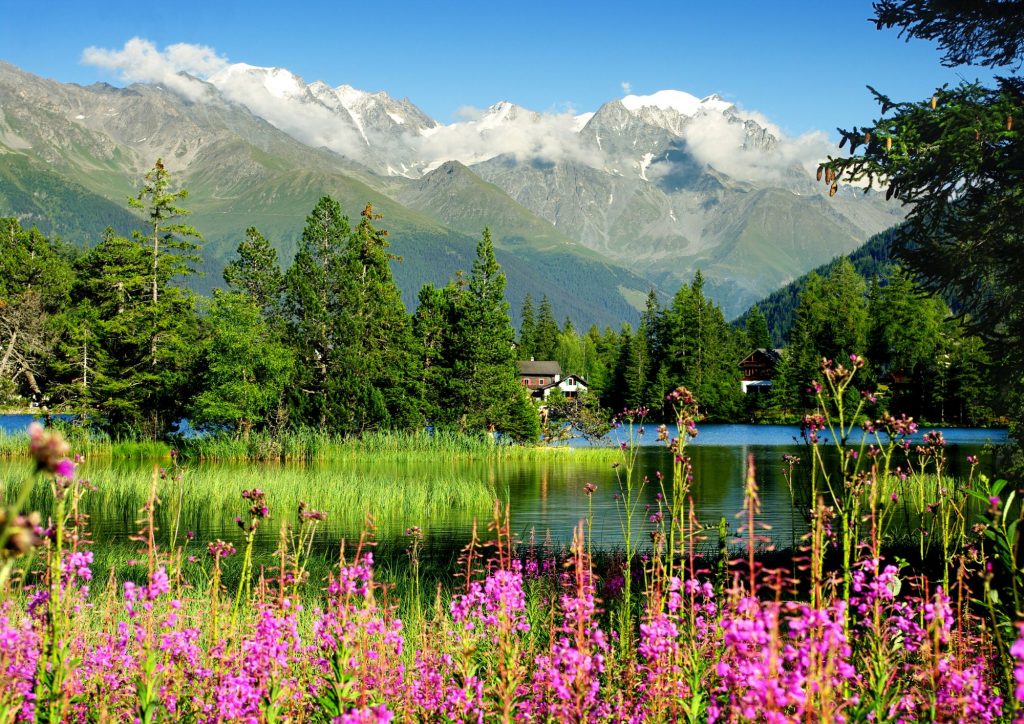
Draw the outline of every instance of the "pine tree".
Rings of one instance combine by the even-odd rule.
[[[614,361],[613,356],[609,354],[607,347],[608,344],[596,325],[591,325],[584,339],[585,358],[586,362],[582,373],[588,384],[590,394],[603,398],[607,389]]]
[[[630,406],[630,400],[638,393],[639,376],[635,344],[636,338],[631,327],[628,323],[624,323],[618,335],[618,342],[614,349],[615,359],[612,367],[611,382],[602,400],[602,405],[618,413]]]
[[[351,229],[337,202],[326,196],[321,198],[307,218],[295,258],[285,277],[287,314],[291,320],[290,339],[297,358],[297,372],[292,418],[295,424],[339,428],[347,421],[339,409],[344,393],[340,378],[334,374],[342,368],[342,346],[345,342],[339,327],[344,320],[346,295],[351,295],[344,273],[344,255]]]
[[[170,280],[194,274],[193,264],[200,260],[197,252],[200,247],[189,239],[201,240],[202,236],[194,227],[179,221],[192,213],[176,205],[178,201],[188,197],[188,189],[170,190],[171,185],[170,174],[159,158],[153,168],[145,175],[143,187],[136,196],[128,199],[129,206],[142,211],[148,228],[145,233],[138,231],[133,232],[133,238],[141,245],[151,245],[151,286],[152,318],[157,321],[161,315],[157,309],[161,292],[167,290]],[[151,335],[151,364],[158,365],[157,347],[160,330],[154,329]]]
[[[528,360],[535,357],[536,351],[537,325],[532,296],[528,293],[524,299],[521,311],[521,318],[519,342],[517,352],[519,359]]]
[[[246,235],[237,248],[237,258],[229,262],[225,267],[223,277],[229,289],[247,295],[262,312],[265,319],[274,320],[280,316],[281,297],[284,287],[284,277],[281,270],[276,250],[256,227],[249,227],[246,231]]]
[[[766,318],[757,305],[754,305],[751,309],[747,316],[746,321],[745,328],[747,340],[747,345],[751,351],[762,348],[767,349],[772,348],[771,340]]]
[[[506,280],[495,257],[489,229],[485,229],[477,248],[477,256],[464,293],[458,296],[455,313],[458,325],[452,374],[452,403],[461,413],[460,425],[466,430],[490,430],[504,432],[519,440],[535,440],[539,432],[539,420],[519,381],[514,344],[514,335],[504,295]]]
[[[102,241],[78,261],[74,297],[85,308],[77,314],[93,323],[94,346],[90,397],[96,408],[101,426],[115,434],[133,433],[153,437],[166,432],[185,414],[196,389],[196,367],[201,349],[199,323],[195,313],[195,300],[187,290],[170,285],[170,279],[161,276],[156,307],[152,300],[152,258],[150,250],[133,240],[118,236],[108,229]]]
[[[553,308],[546,295],[544,295],[540,304],[535,347],[536,356],[537,360],[553,360],[555,355],[558,342],[559,328],[554,316]]]
[[[698,270],[690,286],[685,285],[678,290],[670,307],[658,314],[657,323],[660,333],[659,347],[662,351],[659,359],[655,360],[652,381],[658,380],[658,386],[685,386],[693,393],[705,414],[720,419],[734,419],[743,406],[738,361],[748,353],[738,341],[738,334],[726,322],[720,309],[703,295],[704,282],[702,274]]]
[[[856,273],[848,259],[842,259],[831,271],[826,280],[815,273],[811,274],[801,295],[787,353],[787,390],[777,395],[778,400],[797,400],[798,407],[810,407],[814,405],[813,395],[809,392],[810,382],[820,380],[822,358],[841,360],[852,354],[864,354],[868,339],[866,290],[864,280]],[[851,395],[857,391],[850,388]]]
[[[440,289],[425,283],[418,294],[418,304],[412,324],[420,358],[419,363],[422,370],[423,390],[423,413],[429,423],[436,424],[453,424],[456,416],[452,415],[453,358],[456,352],[454,334],[459,325],[455,314],[460,310],[460,295],[465,292],[459,279]]]
[[[421,378],[410,321],[391,273],[390,262],[401,259],[388,251],[387,231],[374,227],[373,222],[382,218],[368,204],[361,213],[361,221],[351,234],[346,253],[350,288],[353,292],[344,311],[346,324],[345,369],[352,388],[360,392],[350,410],[355,429],[392,426],[401,429],[410,429],[422,424],[420,405],[422,397]],[[378,398],[383,403],[384,415],[378,409]],[[372,402],[369,409],[362,406],[364,400]]]
[[[296,257],[286,276],[287,302],[292,324],[291,336],[298,358],[298,393],[294,401],[296,422],[348,433],[383,427],[413,428],[421,423],[420,403],[422,396],[419,367],[410,321],[390,271],[390,262],[398,258],[390,254],[386,231],[375,228],[373,222],[380,218],[368,204],[362,212],[360,224],[352,230],[337,201],[323,196],[308,217]]]

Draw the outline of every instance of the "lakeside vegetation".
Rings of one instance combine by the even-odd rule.
[[[279,467],[264,480],[281,488],[241,490],[230,468],[207,499],[173,469],[152,480],[145,505],[121,505],[139,521],[137,544],[93,551],[84,501],[97,494],[105,507],[136,493],[138,472],[95,491],[80,478],[65,440],[36,426],[30,440],[34,468],[8,492],[2,532],[3,640],[0,716],[66,721],[88,711],[102,718],[384,722],[397,720],[712,721],[751,718],[880,720],[924,714],[931,720],[1011,721],[1021,713],[1024,694],[1014,683],[1024,670],[1024,639],[1013,626],[1024,575],[1014,542],[1021,511],[1002,481],[948,479],[944,440],[938,431],[913,446],[914,421],[886,414],[863,422],[864,399],[852,410],[843,403],[864,360],[825,366],[815,412],[804,421],[808,460],[789,459],[791,474],[803,467],[810,487],[793,486],[794,506],[809,513],[810,532],[787,567],[769,570],[754,462],[747,464],[744,512],[735,538],[694,518],[687,439],[698,434],[699,405],[684,387],[669,396],[681,438],[662,437],[674,463],[657,481],[637,474],[637,447],[616,448],[622,548],[610,555],[591,552],[589,514],[580,523],[568,552],[519,544],[499,503],[488,533],[475,534],[452,567],[424,558],[423,530],[407,530],[403,563],[378,566],[370,539],[343,544],[338,558],[313,547],[328,512],[317,505],[348,506],[343,488],[357,488],[362,475],[316,499],[293,504]],[[242,542],[193,543],[187,524],[199,510],[234,520]],[[909,531],[892,527],[895,512],[908,504],[918,511],[922,525]],[[47,532],[36,526],[40,518],[16,512],[37,506],[53,512]],[[656,510],[642,510],[641,494],[648,485],[659,488]],[[625,426],[643,425],[646,411],[638,408],[623,416]],[[396,501],[405,493],[382,481],[368,481]],[[278,541],[273,555],[257,551],[258,535]],[[844,442],[856,426],[869,436],[855,447]],[[399,504],[429,507],[431,501],[406,499]],[[388,500],[373,505],[385,519]],[[720,555],[702,555],[710,542]]]
[[[845,258],[830,267],[827,278],[810,274],[789,312],[794,320],[769,394],[743,394],[739,362],[754,349],[773,347],[767,321],[756,306],[746,317],[744,330],[730,324],[706,294],[700,271],[665,304],[652,289],[637,326],[578,332],[569,318],[560,326],[548,298],[524,301],[518,334],[513,330],[504,296],[505,280],[485,228],[472,269],[443,287],[423,286],[414,313],[408,315],[392,278],[388,236],[374,225],[380,217],[367,205],[354,228],[333,199],[324,196],[310,213],[294,260],[283,269],[274,246],[255,228],[249,228],[223,275],[227,288],[202,299],[185,287],[199,257],[199,231],[184,224],[186,189],[173,191],[169,173],[159,160],[132,203],[145,212],[144,229],[127,238],[110,232],[88,251],[75,250],[11,219],[0,220],[0,333],[5,351],[0,369],[0,404],[43,404],[48,412],[75,414],[97,431],[118,440],[167,440],[183,418],[208,436],[194,446],[200,456],[222,459],[318,459],[326,439],[411,433],[429,426],[442,433],[472,438],[494,433],[527,444],[565,428],[587,435],[587,423],[628,408],[647,407],[654,421],[670,417],[664,396],[683,384],[701,400],[703,418],[715,421],[793,421],[814,407],[805,382],[813,377],[822,358],[841,359],[858,350],[869,350],[864,380],[882,409],[897,409],[933,422],[977,425],[1004,422],[1013,400],[998,393],[1006,372],[998,347],[970,333],[966,323],[895,264],[882,265],[868,283]],[[583,408],[554,404],[542,430],[536,403],[518,379],[516,359],[558,360],[564,372],[583,376],[589,389]]]
[[[486,434],[471,435],[448,431],[423,431],[413,432],[385,431],[366,433],[360,436],[344,436],[306,429],[275,434],[253,431],[247,439],[228,434],[215,434],[193,437],[177,437],[167,441],[139,440],[117,440],[99,431],[74,426],[60,425],[67,438],[83,456],[128,460],[168,461],[173,457],[202,462],[299,462],[310,463],[350,461],[376,461],[416,460],[441,463],[455,459],[528,460],[569,455],[594,460],[610,460],[615,454],[609,447],[572,447],[565,445],[522,445]],[[28,431],[9,433],[0,430],[0,458],[21,458],[27,455]]]

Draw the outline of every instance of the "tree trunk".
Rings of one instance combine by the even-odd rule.
[[[152,267],[153,271],[152,294],[152,302],[154,307],[158,304],[158,269],[159,247],[159,226],[154,223],[153,248],[153,260]]]
[[[8,364],[13,352],[18,332],[13,331],[8,345],[3,358],[0,362],[0,376],[4,373],[7,368]]]

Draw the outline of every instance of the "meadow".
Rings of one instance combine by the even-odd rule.
[[[662,426],[655,433],[671,454],[671,469],[642,475],[635,444],[614,450],[615,502],[623,543],[610,551],[593,545],[595,486],[583,485],[584,510],[568,547],[517,539],[501,494],[485,484],[412,475],[404,486],[357,471],[342,485],[304,484],[308,499],[294,500],[298,479],[316,475],[317,467],[281,464],[260,467],[204,466],[202,486],[170,455],[168,468],[154,470],[139,511],[137,466],[94,485],[80,475],[88,466],[59,432],[33,427],[26,460],[10,468],[1,527],[0,721],[390,722],[395,721],[1018,721],[1024,698],[1024,638],[1018,628],[1024,583],[1016,545],[1020,507],[1007,483],[975,474],[975,458],[966,477],[952,477],[941,431],[911,443],[915,422],[886,414],[873,421],[845,405],[857,358],[827,369],[818,412],[802,421],[807,456],[786,459],[794,506],[806,511],[808,531],[795,549],[777,556],[761,513],[759,474],[753,454],[742,472],[743,509],[735,525],[703,526],[695,514],[691,436],[698,434],[696,401],[682,387],[671,395],[681,436]],[[375,531],[404,506],[463,511],[478,524],[458,556],[445,561],[423,555],[429,538],[420,527],[376,538]],[[369,493],[377,504],[363,532],[328,550],[316,544],[319,530]],[[91,542],[88,499],[134,520],[138,535],[113,545]],[[233,537],[198,541],[190,527],[201,513],[222,518]],[[633,410],[619,418],[629,440],[643,423],[645,410]],[[867,433],[849,445],[854,429]],[[411,461],[392,459],[397,471]]]
[[[810,458],[789,463],[810,473],[809,531],[786,566],[770,567],[754,458],[743,473],[744,509],[737,529],[719,532],[697,523],[690,487],[694,472],[687,439],[697,433],[696,404],[684,389],[673,393],[681,438],[658,432],[672,455],[672,468],[653,478],[638,475],[636,447],[622,446],[615,467],[623,546],[610,552],[592,548],[593,508],[583,515],[567,548],[517,541],[505,508],[487,490],[455,489],[435,501],[428,492],[381,490],[379,515],[386,519],[390,496],[423,506],[462,505],[489,519],[448,566],[423,557],[424,532],[412,527],[402,537],[402,564],[380,567],[372,529],[328,552],[314,546],[318,530],[335,511],[319,509],[320,499],[288,502],[289,482],[239,490],[230,474],[216,486],[224,491],[188,505],[187,477],[157,470],[140,512],[135,540],[113,546],[91,545],[84,500],[99,494],[107,506],[137,482],[113,481],[108,491],[95,490],[77,474],[73,451],[60,434],[34,427],[23,483],[8,492],[1,534],[0,721],[632,721],[1011,721],[1019,719],[1024,691],[1024,640],[1017,631],[1021,576],[1015,545],[1019,507],[1003,481],[949,477],[941,432],[911,446],[912,419],[885,415],[873,421],[839,405],[854,370],[831,369],[820,412],[803,421]],[[240,542],[194,541],[187,526],[190,505],[224,517],[241,533]],[[900,534],[920,547],[927,569],[897,559],[887,523],[904,506],[914,507],[919,525]],[[854,427],[868,431],[876,441],[843,447]],[[629,429],[643,419],[644,410],[632,410],[619,421]],[[256,543],[268,530],[277,543],[270,549]],[[344,501],[332,494],[321,499],[343,509]],[[655,488],[654,509],[640,493]],[[840,448],[827,465],[825,446]],[[48,519],[24,511],[46,507]]]

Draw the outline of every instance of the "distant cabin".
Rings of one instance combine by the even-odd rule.
[[[541,361],[529,360],[518,362],[520,381],[529,390],[532,397],[546,401],[553,390],[558,389],[570,400],[589,390],[585,379],[578,375],[571,374],[563,378],[560,364],[556,361]]]
[[[771,389],[777,366],[781,358],[782,351],[778,349],[757,348],[739,363],[742,373],[741,388],[744,394],[751,392],[766,393]]]

